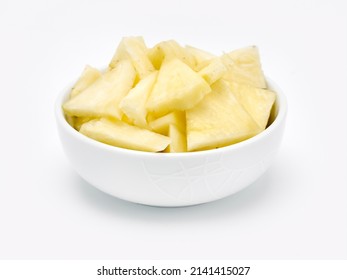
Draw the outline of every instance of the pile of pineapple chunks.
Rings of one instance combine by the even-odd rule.
[[[103,71],[87,66],[71,90],[69,98],[62,106],[68,123],[81,133],[93,139],[111,145],[128,149],[152,152],[191,152],[218,148],[237,143],[254,136],[264,130],[267,126],[271,110],[277,94],[267,88],[266,81],[262,72],[258,50],[255,46],[240,49],[218,56],[190,46],[183,47],[173,40],[161,42],[151,48],[147,47],[142,37],[125,37],[121,41],[111,61],[107,70]]]

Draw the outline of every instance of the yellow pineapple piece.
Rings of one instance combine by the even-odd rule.
[[[253,46],[233,51],[226,54],[221,57],[224,63],[228,70],[224,77],[228,81],[237,83],[242,84],[247,84],[256,87],[261,88],[265,88],[267,87],[264,75],[261,66],[259,54],[257,47]]]
[[[106,144],[128,149],[152,152],[162,151],[169,145],[171,141],[169,137],[158,134],[151,131],[127,124],[118,120],[111,120],[103,118],[92,120],[83,124],[80,130],[81,133],[91,138]]]
[[[156,119],[149,122],[149,126],[152,130],[156,132],[164,135],[168,135],[169,133],[169,126],[172,124],[182,131],[185,131],[186,122],[185,117],[185,112],[179,111],[174,111],[162,117]]]
[[[194,68],[196,64],[196,62],[193,55],[188,51],[177,43],[177,42],[173,40],[168,40],[170,41],[164,41],[159,43],[149,50],[148,55],[151,61],[155,68],[159,70],[164,60],[170,60],[174,58],[176,58],[180,60],[192,68]]]
[[[181,111],[174,111],[164,116],[154,120],[149,123],[150,128],[155,132],[159,133],[163,135],[166,135],[170,137],[171,141],[170,145],[166,148],[164,152],[187,152],[186,135],[186,127],[185,112]]]
[[[82,125],[87,122],[93,119],[94,118],[86,117],[75,117],[74,127],[73,125],[73,127],[78,131],[79,131]]]
[[[186,135],[185,131],[180,130],[176,125],[172,124],[169,125],[168,136],[170,137],[171,141],[170,145],[163,151],[165,152],[174,153],[183,152],[187,152],[187,142]]]
[[[109,65],[110,68],[114,68],[120,60],[126,59],[130,59],[138,75],[139,79],[142,79],[154,71],[154,67],[149,59],[147,55],[148,50],[142,37],[124,37],[120,43]]]
[[[70,126],[74,127],[74,125],[76,117],[67,115],[65,113],[65,118],[67,122],[68,122]]]
[[[207,94],[211,91],[209,84],[187,65],[177,58],[169,60],[165,60],[162,65],[158,75],[157,81],[147,101],[147,110],[154,113],[157,115],[163,115],[171,111],[178,110],[182,111],[193,107]]]
[[[80,128],[84,123],[89,121],[93,119],[94,118],[87,117],[83,117],[69,116],[67,115],[65,116],[67,121],[72,127],[78,131],[80,130]]]
[[[228,84],[221,79],[212,85],[212,92],[206,96],[198,105],[191,109],[186,111],[187,133],[187,147],[188,151],[192,151],[209,149],[222,147],[242,141],[258,134],[261,130],[257,124],[237,100],[231,91]]]
[[[101,72],[96,69],[92,67],[87,65],[83,71],[80,77],[73,87],[70,93],[70,98],[72,98],[76,96],[81,93],[81,92],[87,88],[92,84],[99,78],[101,77]]]
[[[146,104],[148,97],[152,90],[157,78],[158,71],[152,73],[143,79],[132,89],[130,91],[123,99],[120,103],[120,108],[129,119],[132,120],[135,125],[140,127],[147,128],[147,123],[146,119],[147,113]]]
[[[276,94],[272,91],[265,89],[256,88],[251,86],[233,83],[229,83],[230,88],[232,92],[238,100],[240,104],[241,104],[257,123],[261,129],[265,129],[267,125],[272,107],[274,103],[276,98]]]
[[[214,58],[216,57],[216,56],[210,53],[200,49],[196,48],[192,46],[187,45],[186,48],[193,56],[197,64],[199,64],[204,61],[209,61]]]
[[[186,50],[194,57],[195,61],[195,67],[193,68],[195,71],[199,71],[203,68],[207,66],[210,62],[212,60],[215,58],[216,58],[216,56],[210,53],[200,49],[190,46],[185,46]]]
[[[218,80],[223,77],[223,75],[227,72],[227,68],[221,60],[221,59],[217,57],[211,60],[208,65],[201,69],[198,73],[203,79],[211,85],[212,84]]]
[[[147,114],[147,118],[146,119],[148,124],[153,121],[157,119],[158,118],[154,113],[148,112]]]
[[[67,115],[81,117],[114,117],[121,120],[123,114],[119,107],[119,103],[130,90],[133,84],[136,74],[134,68],[129,60],[121,60],[114,69],[106,73],[90,86],[78,95],[64,103],[63,108]]]
[[[131,120],[131,119],[126,116],[128,115],[123,114],[122,119],[121,117],[121,121],[126,123],[130,125],[134,125],[133,120]]]

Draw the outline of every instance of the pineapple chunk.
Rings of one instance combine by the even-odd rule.
[[[174,111],[162,117],[152,121],[149,124],[150,128],[154,131],[163,135],[166,135],[170,137],[171,141],[170,145],[166,148],[164,152],[187,152],[186,135],[186,127],[185,112],[179,111]]]
[[[148,112],[147,117],[146,119],[148,124],[153,121],[157,119],[158,117],[154,114],[150,112]]]
[[[73,87],[70,93],[70,98],[72,98],[78,95],[92,84],[99,78],[101,77],[101,73],[96,69],[92,67],[87,65],[82,73],[80,77]]]
[[[257,123],[261,129],[265,129],[267,125],[272,107],[274,103],[276,98],[276,94],[269,90],[257,88],[251,86],[233,83],[229,83],[232,92],[240,103],[253,118]]]
[[[121,119],[121,121],[130,125],[134,125],[133,121],[130,119],[124,114],[123,115]]]
[[[179,129],[182,131],[185,131],[186,122],[185,117],[185,112],[179,111],[174,111],[164,116],[154,120],[149,123],[151,130],[164,135],[168,135],[169,133],[169,127],[170,125],[174,125]]]
[[[90,121],[93,118],[87,117],[80,117],[65,115],[67,121],[70,125],[71,126],[78,131],[79,131],[81,126],[86,122]]]
[[[176,41],[172,40],[168,41],[165,41],[161,42],[153,47],[153,48],[149,50],[148,55],[151,61],[155,68],[159,70],[164,60],[170,60],[174,58],[176,58],[180,60],[192,68],[194,68],[196,64],[196,62],[193,55],[188,51],[184,48],[179,45]]]
[[[146,128],[147,126],[146,115],[147,117],[146,102],[149,95],[152,90],[156,80],[158,71],[156,71],[149,75],[143,79],[132,89],[130,91],[123,99],[120,104],[120,108],[129,119],[133,120],[134,124],[140,127]]]
[[[91,138],[109,145],[115,146],[128,149],[152,152],[156,152],[164,150],[170,143],[170,138],[150,131],[148,130],[129,125],[125,123],[118,120],[112,121],[108,119],[103,118],[99,120],[92,120],[82,125],[80,132],[85,135]]]
[[[209,64],[198,72],[199,75],[207,81],[210,85],[217,81],[218,80],[223,77],[223,76],[227,71],[227,69],[224,64],[219,57],[214,59],[212,59]]]
[[[106,73],[94,83],[78,95],[64,103],[63,108],[66,114],[79,117],[114,117],[118,119],[122,118],[122,112],[119,107],[119,103],[130,90],[133,84],[136,74],[134,68],[129,60],[121,60],[114,69]]]
[[[191,109],[186,111],[187,127],[187,145],[188,151],[192,151],[209,149],[222,147],[242,141],[251,137],[259,133],[261,130],[257,124],[253,119],[243,108],[232,93],[227,83],[222,79],[212,85],[212,92],[205,97],[198,105]]]
[[[153,112],[157,115],[163,115],[171,111],[178,110],[182,111],[193,107],[207,94],[211,91],[211,89],[207,82],[202,78],[188,66],[175,57],[174,59],[164,61],[159,72],[157,81],[151,93],[147,102],[147,109],[151,112]]]
[[[75,117],[74,127],[73,125],[73,127],[78,131],[79,131],[82,125],[87,122],[93,119],[89,117]]]
[[[169,125],[169,130],[168,134],[171,140],[171,142],[169,146],[163,151],[166,152],[173,153],[182,152],[186,152],[187,150],[187,143],[186,136],[185,132],[181,131],[176,125],[172,124]]]
[[[188,50],[188,52],[192,54],[197,64],[199,64],[204,61],[208,61],[216,57],[216,56],[210,53],[205,51],[188,45],[187,47],[186,45],[186,50]]]
[[[126,59],[130,59],[138,75],[139,79],[142,79],[154,71],[154,67],[149,59],[147,55],[148,50],[142,37],[124,37],[120,43],[109,65],[110,68],[114,68],[120,60]]]
[[[203,68],[207,66],[212,59],[216,58],[216,56],[203,50],[190,46],[186,46],[186,50],[194,57],[195,61],[195,67],[193,68],[195,71],[199,71]]]
[[[65,115],[65,118],[67,122],[68,122],[70,126],[74,127],[75,123],[76,117],[67,115]]]
[[[235,82],[241,84],[247,84],[256,87],[261,88],[265,88],[267,87],[264,75],[262,71],[261,66],[259,54],[257,47],[253,46],[233,51],[221,57],[226,66],[228,70],[224,77],[227,81]]]

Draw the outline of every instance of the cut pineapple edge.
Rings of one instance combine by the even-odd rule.
[[[88,137],[105,144],[127,149],[149,152],[177,153],[201,151],[225,147],[249,139],[266,129],[271,123],[270,116],[276,100],[276,93],[268,88],[261,66],[259,51],[255,45],[216,55],[190,45],[184,46],[173,40],[163,41],[149,48],[141,36],[123,37],[116,49],[107,69],[102,71],[87,65],[69,93],[68,98],[62,105],[66,120],[73,128]]]

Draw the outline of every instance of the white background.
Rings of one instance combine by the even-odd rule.
[[[97,259],[101,258],[130,259],[234,258],[241,259],[347,259],[347,134],[346,115],[347,39],[346,8],[345,1],[223,1],[219,0],[207,1],[8,1],[0,0],[0,136],[0,259]],[[136,205],[110,197],[84,182],[71,168],[62,150],[56,131],[53,106],[58,92],[78,76],[87,63],[100,68],[108,63],[121,37],[128,35],[142,35],[150,47],[161,40],[174,38],[183,44],[189,44],[217,53],[253,44],[260,48],[264,72],[282,88],[288,98],[289,110],[286,132],[281,150],[275,162],[265,175],[247,189],[233,196],[214,203],[184,208],[159,208]]]

